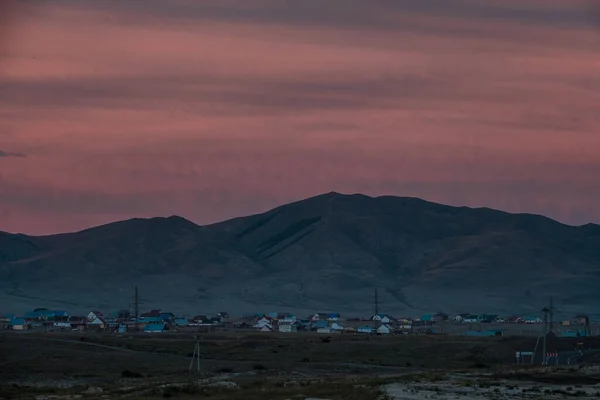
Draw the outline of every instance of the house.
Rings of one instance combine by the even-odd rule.
[[[322,329],[330,327],[329,326],[329,322],[326,320],[316,320],[318,321],[314,321],[311,325],[311,328],[314,330]]]
[[[145,313],[143,313],[139,316],[142,318],[151,317],[156,317],[160,316],[161,310],[159,309],[154,309],[149,312]]]
[[[32,312],[28,312],[24,314],[23,318],[28,322],[37,321],[41,320],[41,316],[40,316],[39,312],[33,311]]]
[[[246,322],[244,321],[233,322],[233,327],[236,329],[244,329],[251,328],[252,326]]]
[[[97,311],[91,311],[87,316],[87,321],[92,321],[98,318],[102,318],[103,316],[103,314],[101,312]]]
[[[87,322],[88,327],[99,329],[106,329],[108,326],[108,322],[101,317],[97,317],[92,320]]]
[[[433,315],[429,314],[425,314],[420,317],[420,320],[424,322],[432,322],[433,320]]]
[[[161,312],[159,315],[160,318],[165,322],[171,322],[175,319],[175,315],[173,313],[169,312]]]
[[[373,321],[378,321],[384,324],[387,324],[393,321],[393,318],[385,314],[376,314],[378,315],[374,315],[371,319]]]
[[[197,315],[193,317],[193,321],[196,323],[202,323],[206,320],[208,319],[206,315]]]
[[[149,324],[144,327],[144,332],[149,333],[156,333],[165,332],[166,330],[166,324],[164,323],[156,323],[152,324]]]
[[[54,327],[63,330],[70,330],[71,328],[71,323],[67,321],[56,321],[51,325]]]
[[[315,321],[323,320],[327,320],[327,313],[317,313],[310,317],[309,318],[310,320]]]
[[[259,330],[259,332],[272,332],[273,330],[272,326],[268,325],[266,325],[262,326]]]
[[[524,321],[522,317],[516,316],[509,316],[506,320],[506,322],[511,323],[516,323],[520,324],[525,322]]]
[[[273,322],[274,321],[270,318],[267,317],[263,317],[257,321],[255,325],[255,327],[261,328],[266,325],[272,326]]]
[[[13,330],[25,330],[29,327],[25,319],[23,318],[12,318],[10,322],[10,328]]]
[[[499,316],[497,315],[486,314],[482,314],[477,317],[477,321],[483,323],[490,323],[495,322],[498,317],[499,319]]]
[[[541,323],[543,322],[541,318],[538,316],[527,316],[523,318],[524,323],[529,324],[534,324]]]
[[[229,315],[228,312],[222,311],[217,313],[217,317],[219,318],[220,322],[224,322],[228,320],[226,319],[229,319]]]
[[[80,316],[70,316],[68,321],[71,326],[72,330],[84,330],[85,328],[86,317]]]
[[[164,321],[162,317],[158,316],[147,316],[149,317],[144,317],[139,320],[140,323],[148,324],[152,324],[163,323]]]
[[[475,323],[479,322],[479,317],[476,315],[468,315],[468,316],[463,318],[461,322],[464,323]]]
[[[186,318],[175,318],[173,324],[177,326],[187,326],[189,323],[188,319]]]
[[[318,328],[316,331],[317,333],[326,334],[332,333],[332,331],[330,327],[321,327],[323,328]]]
[[[338,323],[337,322],[333,322],[330,328],[331,328],[331,331],[335,331],[340,332],[344,330],[344,327]]]
[[[377,334],[389,334],[393,331],[392,330],[388,325],[383,324],[377,328],[376,331]]]
[[[331,322],[340,321],[341,319],[341,315],[338,313],[328,313],[326,317],[327,317],[327,320]]]
[[[360,326],[362,327],[358,327],[356,330],[357,333],[365,333],[372,334],[373,332],[373,328],[369,326]]]
[[[437,313],[432,316],[432,320],[438,322],[443,322],[448,320],[449,318],[449,316],[447,314],[443,313]]]
[[[67,312],[63,310],[55,310],[53,311],[52,311],[54,319],[54,321],[68,321],[68,318],[69,316]]]
[[[299,323],[287,323],[283,324],[279,324],[278,327],[279,332],[284,332],[288,333],[297,332]]]
[[[38,320],[42,321],[43,320],[53,320],[54,318],[54,312],[45,308],[37,308],[33,310],[32,314],[29,316],[36,315]]]

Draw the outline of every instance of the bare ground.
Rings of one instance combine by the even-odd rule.
[[[383,399],[441,398],[501,398],[570,395],[586,398],[600,391],[600,372],[592,366],[564,367],[515,367],[514,352],[531,348],[535,343],[533,338],[473,338],[446,336],[403,336],[387,337],[350,335],[276,334],[217,332],[203,335],[200,341],[201,353],[200,372],[188,372],[195,341],[192,335],[160,334],[38,334],[12,332],[0,335],[0,398],[73,398],[80,395],[89,398],[160,398],[166,397],[235,399],[273,398]],[[96,387],[102,388],[102,393],[96,393]],[[566,342],[561,344],[566,347],[574,345]]]

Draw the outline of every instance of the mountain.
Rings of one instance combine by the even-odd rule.
[[[591,224],[575,227],[562,224],[542,216],[526,214],[512,214],[485,208],[451,207],[418,199],[387,196],[375,197],[329,193],[279,207],[267,212],[207,226],[199,226],[180,217],[135,219],[113,223],[74,233],[38,237],[0,233],[0,305],[8,310],[19,311],[44,306],[82,310],[96,308],[110,310],[130,307],[134,284],[140,287],[145,308],[156,307],[188,314],[226,309],[231,312],[286,311],[304,312],[333,310],[355,315],[366,315],[372,310],[374,288],[378,289],[381,310],[395,314],[411,314],[423,312],[533,312],[542,308],[551,295],[560,312],[595,312],[600,306],[600,226]]]

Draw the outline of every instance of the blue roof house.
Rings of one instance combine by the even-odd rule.
[[[167,322],[175,319],[175,317],[173,313],[167,312],[163,312],[159,314],[159,316],[163,321]]]
[[[166,330],[166,326],[164,323],[160,323],[158,324],[149,324],[144,327],[144,332],[150,333],[165,332]]]
[[[40,313],[36,311],[32,311],[24,314],[23,318],[27,320],[35,320],[40,319]]]
[[[357,332],[360,333],[366,333],[370,334],[373,333],[373,328],[370,326],[362,326],[358,328],[357,327]]]
[[[420,317],[421,321],[427,322],[431,322],[433,319],[433,315],[429,314],[425,314]]]
[[[181,326],[186,326],[190,323],[189,322],[187,318],[176,318],[174,321],[174,325]]]
[[[52,311],[55,317],[68,317],[69,315],[66,311],[62,310],[56,310]]]
[[[327,320],[317,320],[319,321],[315,321],[312,325],[312,327],[317,329],[329,327],[329,324]]]
[[[145,317],[140,319],[140,322],[144,323],[151,324],[163,323],[164,321],[162,317],[156,316],[154,317]]]
[[[10,322],[11,329],[16,330],[23,330],[27,329],[27,324],[24,318],[12,318]]]

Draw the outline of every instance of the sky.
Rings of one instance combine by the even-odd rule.
[[[38,235],[72,231],[127,218],[180,215],[202,225],[264,211],[279,205],[326,192],[411,196],[442,203],[542,214],[569,224],[600,223],[600,2],[583,0],[122,0],[6,0],[0,22],[0,231]]]

